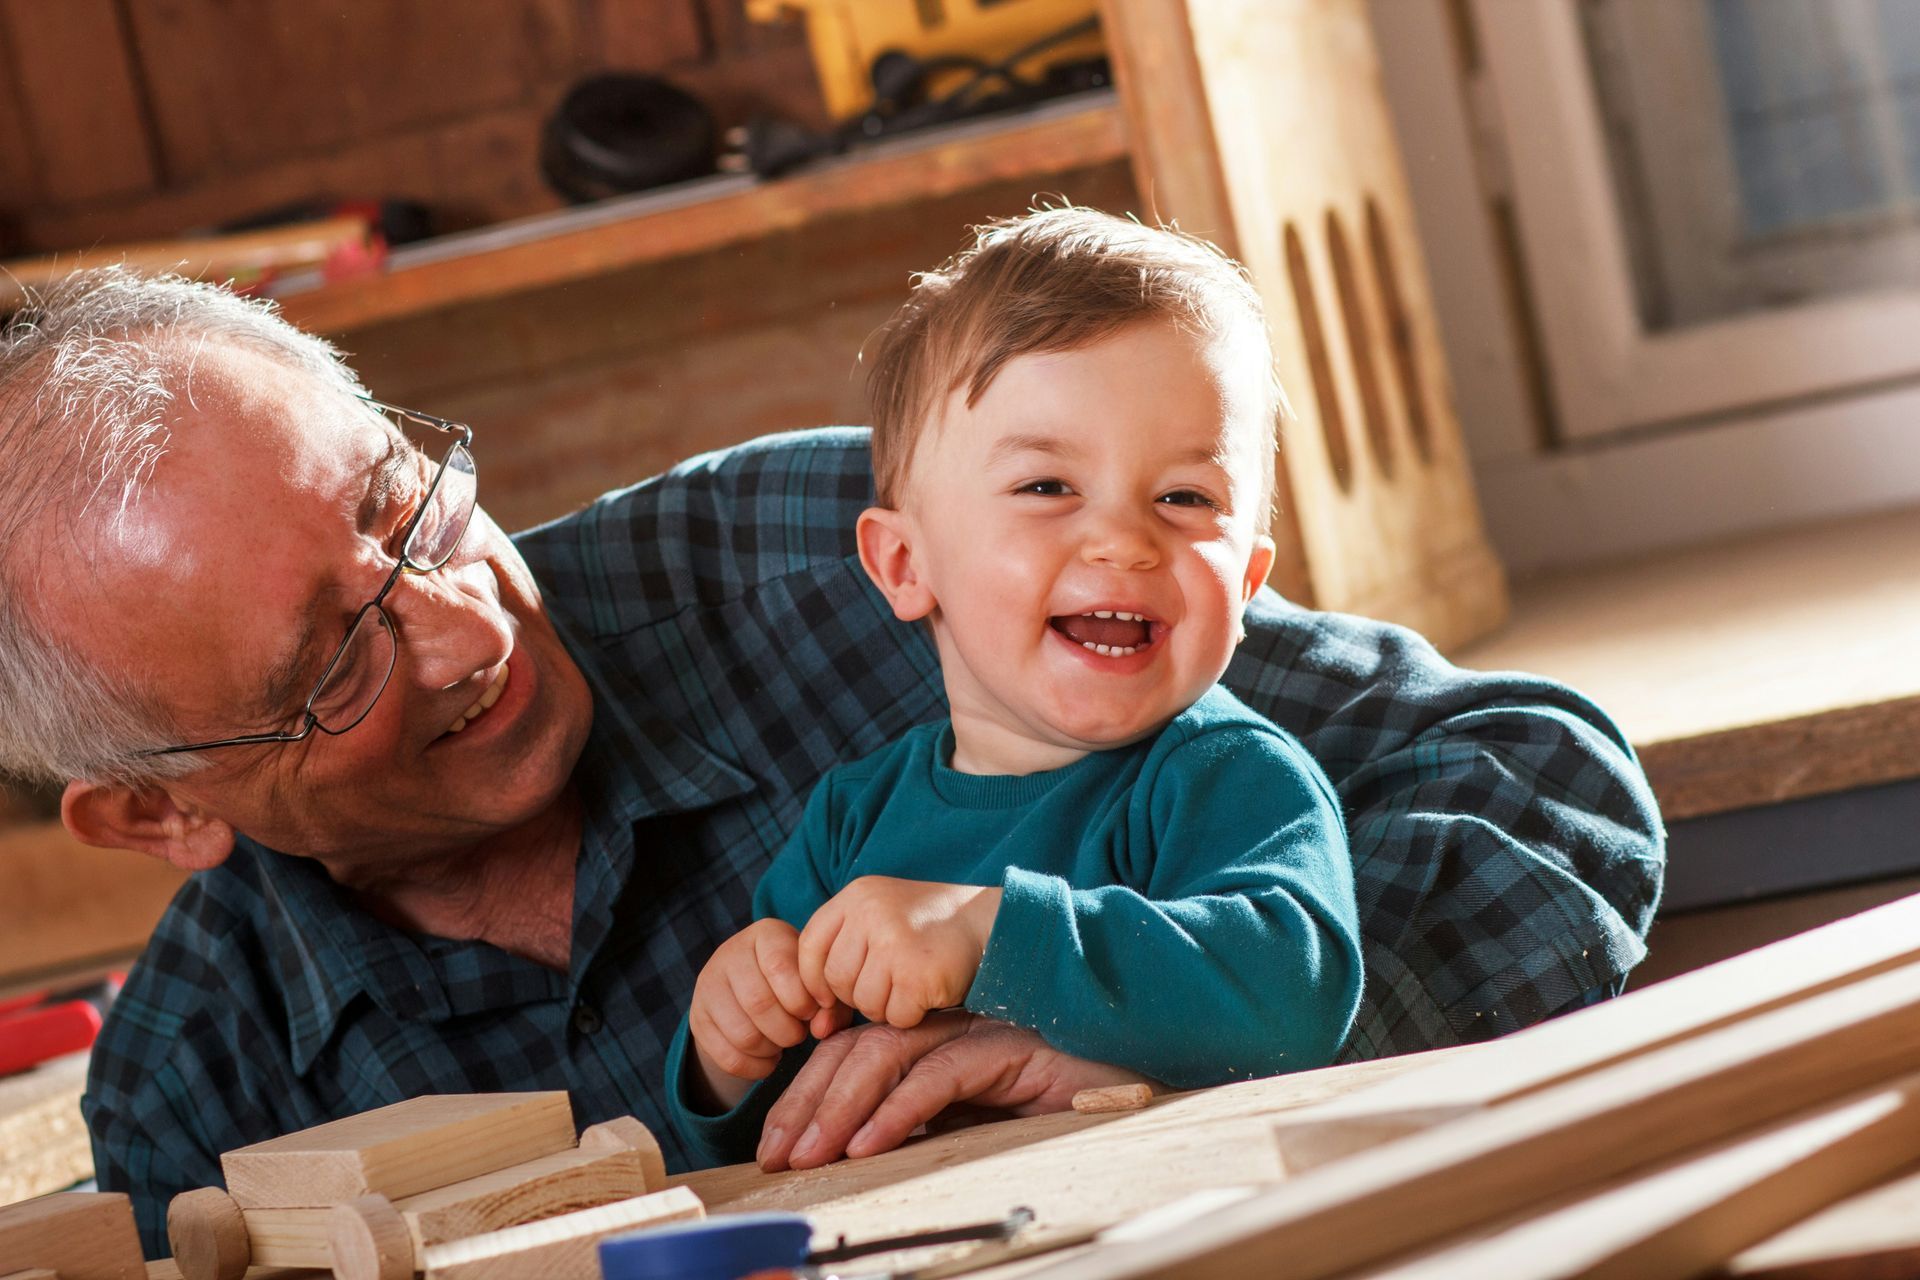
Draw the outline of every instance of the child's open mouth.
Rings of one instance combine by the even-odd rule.
[[[1158,625],[1143,614],[1114,610],[1097,610],[1080,614],[1053,616],[1049,625],[1068,639],[1088,650],[1104,656],[1121,657],[1130,656],[1149,647],[1155,642]]]

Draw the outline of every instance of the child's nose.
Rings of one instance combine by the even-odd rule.
[[[1125,515],[1094,513],[1090,521],[1083,545],[1083,559],[1087,564],[1129,570],[1142,570],[1154,567],[1159,559],[1157,547],[1145,522]]]

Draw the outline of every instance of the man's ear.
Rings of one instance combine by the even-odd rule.
[[[1242,588],[1242,604],[1247,603],[1266,582],[1271,572],[1276,556],[1276,544],[1270,536],[1260,535],[1254,540]]]
[[[232,826],[157,786],[138,788],[71,780],[62,795],[61,812],[62,823],[75,838],[88,845],[131,850],[156,857],[186,871],[207,870],[224,862],[233,848],[235,834]]]
[[[912,520],[899,510],[872,506],[860,514],[855,528],[861,563],[871,579],[888,601],[896,617],[902,621],[915,621],[931,613],[938,604],[914,557]]]

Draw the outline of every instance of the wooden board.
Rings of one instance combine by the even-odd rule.
[[[608,1236],[644,1227],[704,1217],[704,1209],[698,1195],[682,1186],[648,1195],[428,1248],[421,1262],[425,1280],[517,1280],[536,1275],[546,1280],[599,1280],[597,1243]]]
[[[1728,1275],[1756,1280],[1902,1280],[1920,1273],[1920,1171],[1914,1171],[1856,1195],[1740,1253],[1725,1267]]]
[[[1108,1280],[1123,1276],[1268,1276],[1281,1264],[1293,1280],[1311,1280],[1372,1263],[1602,1182],[1639,1165],[1687,1152],[1834,1098],[1920,1069],[1920,965],[1909,965],[1647,1054],[1488,1111],[1313,1170],[1160,1240],[1140,1242],[1120,1258],[1070,1260],[1036,1271],[1052,1280]]]
[[[1920,897],[1914,895],[1581,1011],[1578,1017],[1553,1020],[1503,1038],[1499,1053],[1482,1060],[1445,1062],[1401,1077],[1278,1129],[1278,1140],[1289,1169],[1300,1171],[1485,1107],[1530,1094],[1637,1055],[1659,1049],[1920,959]]]
[[[639,1151],[597,1152],[576,1149],[560,1152],[398,1199],[393,1206],[407,1225],[417,1257],[430,1245],[490,1232],[646,1194],[650,1161]],[[256,1264],[293,1267],[314,1267],[327,1265],[329,1208],[251,1208],[242,1211]]]
[[[1120,156],[1125,148],[1117,110],[1110,97],[1094,95],[1090,101],[1050,106],[1014,119],[949,126],[824,163],[778,182],[723,181],[597,205],[587,226],[579,215],[561,214],[504,232],[495,228],[462,254],[458,240],[437,242],[431,259],[397,257],[392,271],[373,279],[343,282],[283,298],[287,319],[324,334],[476,299],[492,298],[762,237],[838,213],[909,203],[1000,180],[1056,172]]]
[[[129,1197],[115,1193],[65,1193],[0,1207],[0,1273],[33,1267],[56,1269],[64,1280],[145,1280],[146,1269]]]
[[[19,96],[43,195],[64,201],[109,197],[149,188],[156,180],[155,160],[142,116],[133,60],[112,0],[64,0],[56,5],[30,0],[0,0],[0,17],[19,87]]]
[[[85,1085],[88,1055],[80,1052],[54,1059],[29,1070],[0,1079],[0,1205],[64,1190],[93,1176],[90,1139],[78,1105]]]
[[[1920,1076],[1776,1125],[1650,1172],[1641,1170],[1609,1188],[1524,1220],[1504,1223],[1486,1233],[1367,1273],[1365,1280],[1682,1280],[1718,1267],[1742,1249],[1888,1176],[1920,1154]]]
[[[1612,565],[1558,573],[1517,586],[1512,621],[1502,633],[1453,655],[1468,667],[1535,671],[1570,682],[1604,706],[1636,746],[1669,821],[1920,776],[1920,595],[1911,586],[1920,570],[1920,511],[1904,511],[1779,532]]]
[[[243,1209],[328,1206],[375,1193],[396,1199],[571,1148],[575,1140],[569,1100],[564,1091],[530,1093],[437,1095],[417,1098],[225,1153],[221,1163],[230,1193]]]
[[[70,837],[57,822],[0,830],[0,880],[8,889],[0,898],[0,990],[60,979],[77,968],[125,965],[144,947],[148,934],[186,877],[160,860],[129,852],[89,848]]]

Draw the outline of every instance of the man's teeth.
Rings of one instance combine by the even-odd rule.
[[[1084,613],[1080,616],[1104,619],[1117,619],[1125,621],[1144,622],[1150,621],[1146,616],[1123,611],[1098,610]]]
[[[459,732],[497,702],[507,685],[509,668],[503,663],[498,674],[472,705],[457,718],[449,727],[448,732]]]

